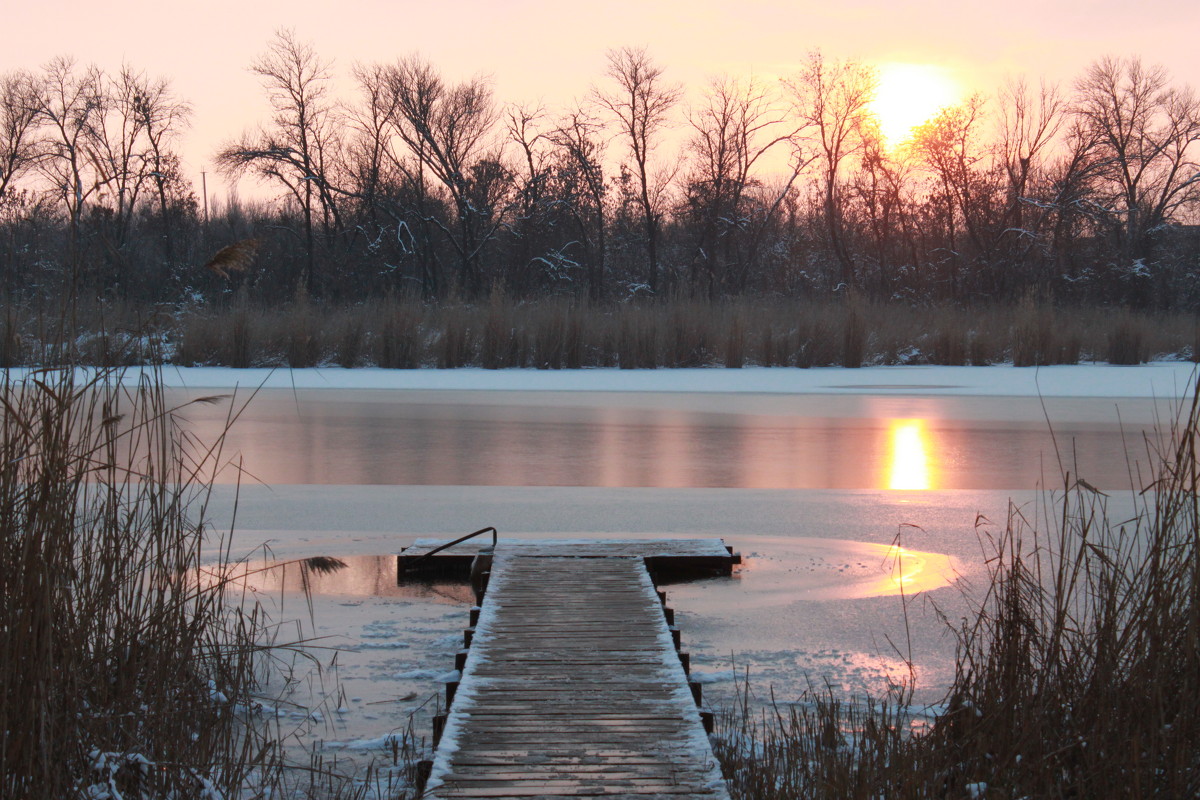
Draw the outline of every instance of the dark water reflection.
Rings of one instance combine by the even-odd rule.
[[[287,562],[250,561],[232,568],[235,587],[245,589],[257,595],[303,594],[357,597],[400,598],[458,605],[469,604],[474,600],[473,590],[465,579],[431,579],[411,578],[402,582],[397,580],[397,557],[393,555],[337,556],[337,566],[320,570],[312,569],[302,560]]]
[[[710,398],[702,403],[681,399],[675,408],[667,394],[649,400],[597,393],[557,403],[558,398],[520,393],[510,396],[473,393],[434,396],[417,392],[266,391],[252,402],[232,430],[225,453],[239,453],[249,474],[269,484],[799,488],[808,489],[1028,489],[1043,479],[1058,484],[1055,439],[1069,463],[1078,463],[1091,484],[1118,489],[1130,485],[1125,442],[1139,442],[1143,425],[1120,425],[1111,400],[1074,413],[1065,405],[1052,433],[1034,400],[988,401],[1004,413],[970,412],[985,401],[969,398],[911,398],[873,403],[856,398],[791,399],[767,404]],[[212,436],[223,424],[225,408],[195,407],[186,414],[200,436]],[[222,479],[232,481],[236,474],[227,470]]]

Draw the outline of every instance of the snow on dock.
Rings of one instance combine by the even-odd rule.
[[[735,558],[719,540],[548,540],[513,543],[502,540],[495,550],[489,580],[458,683],[447,687],[452,703],[441,734],[424,796],[436,798],[506,798],[588,796],[729,798],[697,707],[699,685],[690,685],[678,650],[678,636],[647,571],[647,558],[667,559],[676,551],[681,558],[725,559],[727,567]],[[419,542],[405,554],[428,552],[433,543]]]

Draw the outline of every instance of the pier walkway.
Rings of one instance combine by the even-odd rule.
[[[697,709],[699,685],[690,685],[678,649],[678,635],[647,570],[647,559],[690,559],[710,570],[723,558],[726,572],[737,560],[719,540],[538,541],[502,542],[495,549],[486,591],[463,663],[460,683],[447,687],[451,703],[426,786],[426,798],[618,797],[711,798],[722,800],[728,796]],[[432,548],[420,541],[404,553],[409,556]]]

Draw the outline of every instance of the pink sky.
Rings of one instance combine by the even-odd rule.
[[[179,96],[194,104],[193,127],[181,146],[187,172],[199,183],[199,171],[212,169],[212,153],[222,141],[263,120],[268,113],[264,93],[246,66],[263,51],[274,31],[285,26],[313,45],[345,77],[354,62],[389,61],[416,50],[451,78],[490,73],[500,101],[543,101],[553,109],[581,95],[603,74],[606,48],[644,44],[672,79],[698,89],[710,74],[752,72],[765,77],[790,74],[806,52],[819,46],[828,56],[875,62],[908,62],[941,66],[969,89],[992,91],[1006,76],[1020,74],[1069,82],[1101,55],[1137,55],[1166,67],[1176,83],[1200,88],[1200,4],[1191,0],[1097,0],[917,1],[858,0],[786,2],[775,0],[661,2],[625,0],[567,2],[543,0],[395,0],[341,0],[335,3],[210,0],[204,3],[144,2],[81,3],[48,0],[6,5],[4,46],[0,50],[0,72],[39,66],[57,54],[116,70],[123,60],[152,74],[171,78]],[[210,194],[223,192],[210,173]]]

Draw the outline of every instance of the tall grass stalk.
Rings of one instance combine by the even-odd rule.
[[[179,429],[158,381],[144,377],[136,386],[121,386],[119,371],[103,370],[87,376],[73,370],[43,370],[18,378],[5,373],[0,386],[3,420],[0,430],[0,762],[0,795],[11,800],[57,797],[191,798],[234,797],[244,788],[268,786],[277,778],[279,752],[269,728],[251,720],[267,623],[258,611],[228,599],[221,581],[198,582],[207,523],[204,511],[220,441],[204,447]]]

